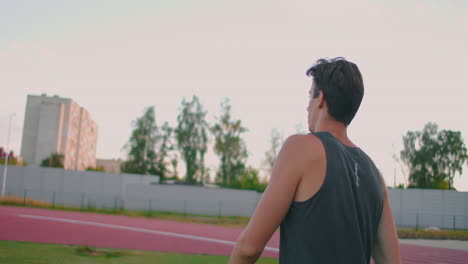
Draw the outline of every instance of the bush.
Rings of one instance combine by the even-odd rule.
[[[53,153],[52,155],[42,161],[41,164],[42,167],[49,167],[60,168],[64,168],[64,156],[63,154]]]
[[[105,170],[104,166],[100,166],[96,168],[95,167],[91,167],[91,166],[87,168],[86,167],[86,171],[94,171],[101,172],[105,172]]]
[[[21,160],[16,157],[9,157],[8,160],[8,165],[17,166],[27,166],[27,164],[26,162]],[[5,163],[5,158],[0,158],[0,165],[4,165]]]
[[[258,192],[262,192],[266,189],[267,183],[263,182],[260,182],[258,175],[259,174],[258,170],[257,170],[253,168],[249,168],[245,170],[245,171],[239,179],[237,179],[232,183],[231,183],[230,187],[238,189],[250,190],[254,190]]]

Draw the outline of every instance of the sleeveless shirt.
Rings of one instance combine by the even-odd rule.
[[[293,201],[287,214],[280,225],[280,263],[285,264],[320,263],[370,263],[371,256],[383,208],[384,195],[379,172],[372,160],[360,148],[350,147],[345,145],[328,132],[312,133],[320,139],[324,147],[326,155],[326,175],[323,183],[317,193],[307,200],[302,202]]]

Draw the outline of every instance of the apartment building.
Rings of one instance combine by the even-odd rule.
[[[39,96],[35,95],[28,95],[27,100],[23,131],[21,150],[21,155],[28,164],[40,165],[42,161],[53,153],[59,153],[64,155],[64,168],[70,170],[85,170],[89,167],[96,167],[96,149],[98,130],[96,123],[93,121],[88,111],[69,98],[62,98],[56,95],[51,97],[44,94]]]

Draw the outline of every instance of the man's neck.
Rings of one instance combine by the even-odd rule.
[[[323,120],[317,124],[315,131],[315,132],[319,132],[324,131],[328,132],[334,136],[336,138],[346,145],[354,147],[356,146],[348,137],[347,132],[347,128],[344,123],[334,120],[326,119],[328,120]]]

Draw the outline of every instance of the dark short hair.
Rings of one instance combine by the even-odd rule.
[[[327,102],[329,114],[336,120],[345,124],[346,126],[349,125],[357,112],[360,106],[364,93],[364,88],[362,76],[356,64],[352,63],[341,57],[331,59],[325,58],[320,59],[310,68],[306,71],[306,75],[312,77],[315,84],[315,88],[313,92],[313,98],[317,98],[319,91],[323,92],[326,103]]]

